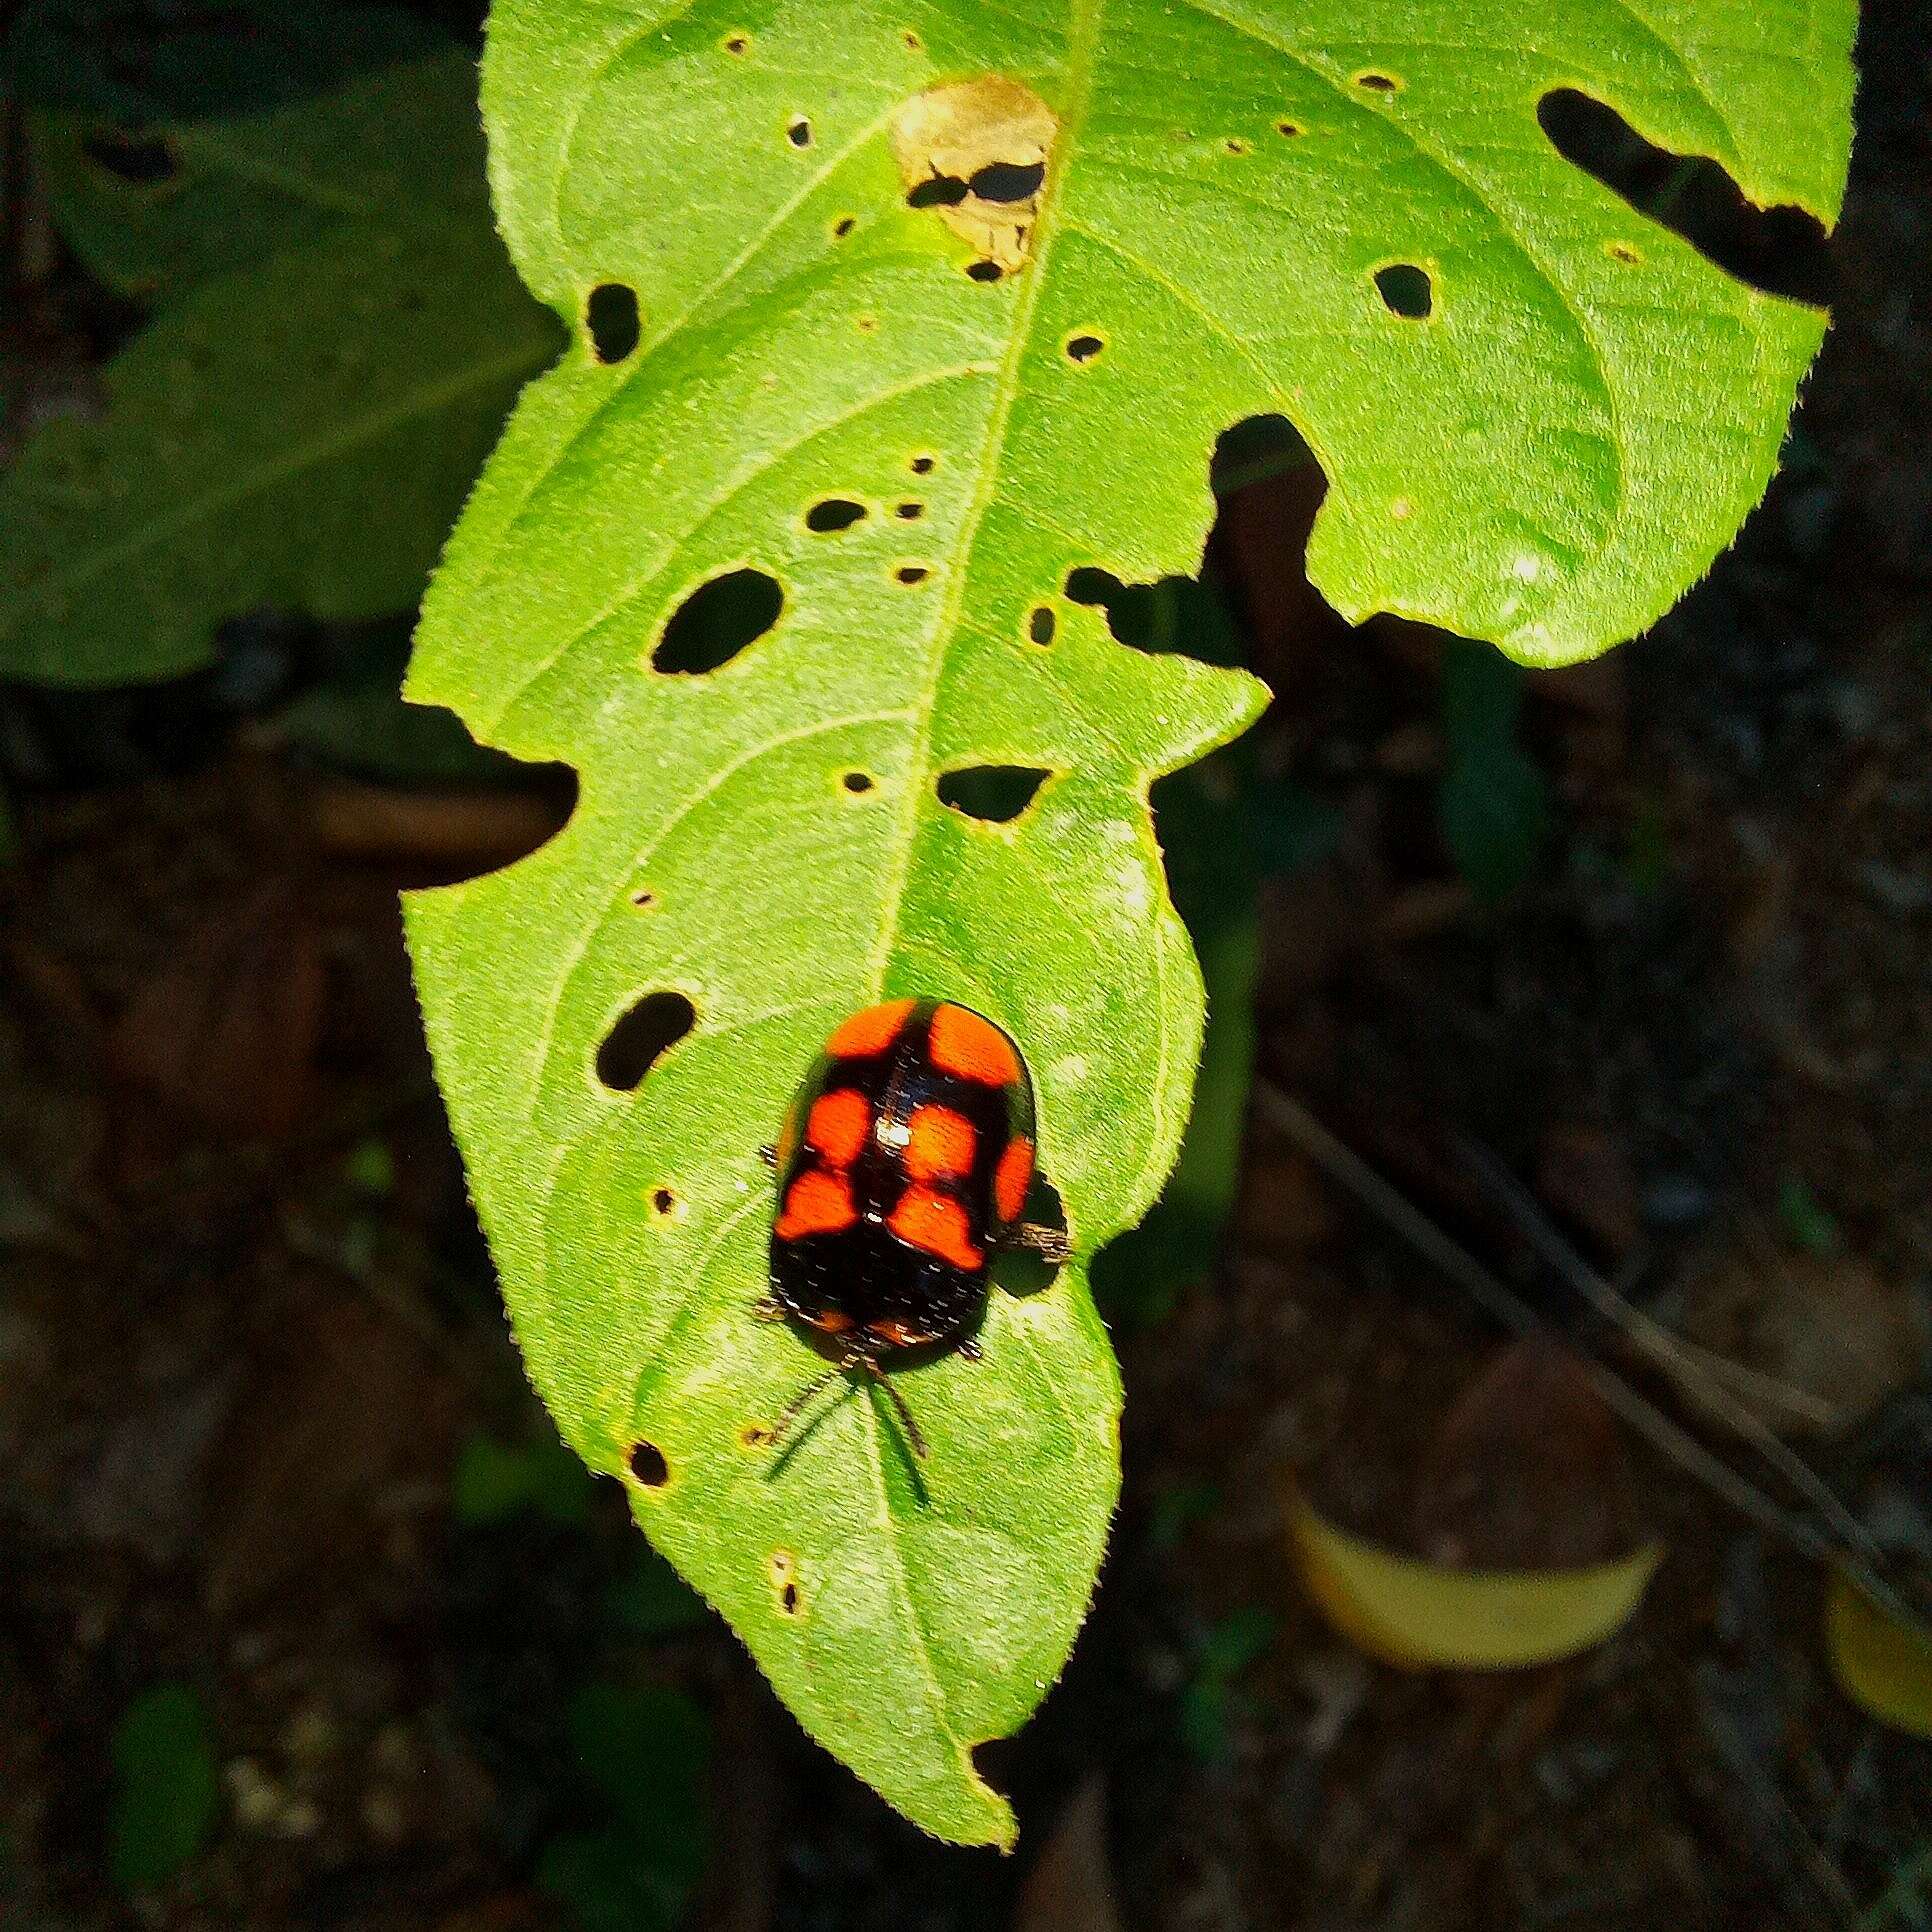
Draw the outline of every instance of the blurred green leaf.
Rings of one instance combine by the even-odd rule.
[[[38,432],[0,483],[0,674],[53,684],[116,684],[165,678],[208,661],[220,623],[265,605],[347,622],[413,607],[463,497],[521,384],[556,354],[560,331],[517,281],[489,222],[469,60],[455,52],[393,70],[288,112],[318,149],[339,144],[338,175],[369,158],[368,178],[354,192],[303,201],[315,182],[297,175],[305,214],[282,228],[267,203],[253,210],[266,228],[245,241],[246,264],[195,282],[107,367],[105,414],[59,419]],[[210,181],[208,207],[183,233],[223,229],[235,207],[227,182]],[[406,151],[370,159],[363,145],[401,124]],[[121,242],[137,254],[160,246],[157,235],[129,226]],[[182,245],[175,250],[184,279],[214,263]]]
[[[189,1864],[207,1842],[222,1809],[219,1769],[213,1724],[201,1696],[186,1683],[163,1683],[150,1688],[125,1709],[114,1730],[110,1748],[115,1781],[110,1817],[111,1863],[115,1883],[126,1892],[158,1885]]]
[[[504,1444],[483,1433],[471,1437],[459,1454],[452,1484],[452,1510],[459,1523],[478,1526],[504,1521],[528,1509],[564,1526],[580,1526],[589,1520],[595,1481],[581,1460],[555,1438],[526,1444]]]
[[[577,1932],[667,1932],[679,1922],[707,1862],[709,1833],[705,1786],[710,1731],[704,1713],[691,1699],[673,1691],[595,1683],[582,1690],[571,1709],[570,1734],[584,1775],[612,1815],[602,1828],[562,1835],[547,1844],[538,1863],[538,1886],[566,1909]]]
[[[1524,678],[1522,668],[1486,646],[1454,638],[1446,645],[1443,675],[1443,716],[1450,761],[1437,806],[1442,834],[1458,870],[1484,901],[1496,902],[1515,890],[1528,876],[1550,834],[1551,818],[1547,784],[1516,738]]]
[[[459,51],[449,50],[352,78],[325,94],[226,118],[164,117],[127,124],[83,111],[46,111],[31,122],[35,168],[64,239],[101,282],[134,298],[167,300],[214,276],[263,263],[282,251],[327,237],[345,223],[439,219],[488,226],[488,203],[476,126],[473,68]]]
[[[1837,1221],[1818,1201],[1807,1182],[1800,1176],[1787,1176],[1780,1184],[1777,1203],[1780,1222],[1791,1240],[1807,1254],[1828,1259],[1842,1251],[1842,1231]]]
[[[26,0],[0,46],[0,98],[9,95],[31,108],[56,108],[99,116],[132,128],[172,119],[212,119],[265,111],[340,84],[359,72],[428,54],[448,42],[444,33],[422,17],[400,7],[332,4],[325,0],[68,0]]]
[[[687,1585],[667,1559],[647,1543],[636,1549],[629,1570],[608,1590],[605,1607],[608,1618],[617,1628],[633,1636],[656,1637],[702,1626],[711,1616],[702,1599]]]
[[[357,1191],[374,1199],[386,1199],[393,1193],[395,1184],[395,1162],[388,1144],[378,1136],[371,1135],[358,1142],[343,1159],[343,1178]]]

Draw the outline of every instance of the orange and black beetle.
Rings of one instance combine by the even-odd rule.
[[[1023,1059],[1010,1037],[986,1018],[954,1002],[903,998],[861,1010],[833,1032],[790,1108],[775,1155],[779,1189],[770,1250],[770,1313],[790,1317],[836,1340],[838,1369],[862,1368],[883,1379],[882,1361],[900,1351],[949,1345],[977,1359],[978,1348],[969,1332],[985,1306],[992,1258],[1002,1248],[1024,1246],[1063,1260],[1065,1237],[1022,1218],[1035,1164],[1034,1092]],[[923,1455],[924,1443],[896,1390],[886,1385],[914,1448]],[[780,1421],[778,1435],[829,1376],[808,1387]]]

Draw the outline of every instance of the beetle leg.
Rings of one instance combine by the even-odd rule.
[[[779,1322],[786,1319],[787,1311],[775,1297],[768,1294],[759,1299],[754,1305],[752,1310],[754,1319],[764,1322]]]
[[[1010,1245],[1031,1251],[1051,1265],[1062,1265],[1071,1255],[1071,1243],[1064,1231],[1033,1223],[1019,1223],[1010,1229],[1006,1238]]]
[[[956,1344],[957,1353],[969,1362],[980,1362],[983,1358],[983,1350],[977,1339],[971,1336],[961,1336]]]

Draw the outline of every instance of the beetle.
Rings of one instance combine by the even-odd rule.
[[[1024,1059],[1011,1037],[986,1017],[953,1001],[905,997],[861,1009],[834,1030],[798,1090],[770,1159],[778,1174],[766,1318],[793,1320],[834,1342],[835,1364],[791,1402],[771,1433],[775,1445],[811,1398],[839,1371],[863,1370],[884,1387],[917,1454],[927,1454],[924,1438],[884,1368],[907,1351],[950,1348],[975,1361],[981,1351],[971,1332],[985,1308],[993,1259],[1003,1249],[1028,1248],[1057,1264],[1069,1251],[1064,1234],[1023,1218],[1036,1161],[1035,1097]]]

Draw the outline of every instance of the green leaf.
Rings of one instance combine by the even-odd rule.
[[[1026,13],[945,0],[896,7],[757,0],[731,10],[583,0],[499,0],[483,71],[499,222],[529,285],[580,331],[574,351],[524,398],[464,517],[427,603],[407,695],[453,707],[483,740],[580,771],[577,815],[549,847],[504,873],[412,900],[408,923],[432,1048],[532,1374],[567,1437],[597,1468],[623,1474],[650,1535],[734,1625],[805,1725],[919,1823],[951,1839],[1011,1843],[1012,1813],[975,1773],[971,1747],[1018,1725],[1060,1669],[1083,1612],[1117,1488],[1117,1371],[1085,1286],[1084,1260],[1147,1209],[1178,1146],[1201,1035],[1201,981],[1164,889],[1144,799],[1148,783],[1240,729],[1259,699],[1240,674],[1120,645],[1068,574],[1088,566],[1143,584],[1199,565],[1215,439],[1245,417],[1288,416],[1329,475],[1310,569],[1347,616],[1397,609],[1550,661],[1591,654],[1650,619],[1703,569],[1762,489],[1822,317],[1742,287],[1556,155],[1535,120],[1545,90],[1583,86],[1663,144],[1715,154],[1752,196],[1836,212],[1848,137],[1850,6],[1825,0],[1773,21],[1740,0],[1453,7],[1440,0],[1315,5],[1079,0]],[[794,1335],[750,1318],[766,1272],[770,1182],[757,1153],[828,1030],[881,994],[932,992],[979,1007],[1019,1040],[1039,1087],[1043,1170],[1061,1194],[1078,1257],[1044,1293],[992,1296],[979,1365],[954,1357],[898,1372],[934,1454],[915,1471],[874,1392],[841,1388],[782,1459],[758,1438],[818,1366]],[[632,1093],[599,1086],[599,1042],[648,994],[681,996],[695,1019]],[[768,578],[767,632],[695,656],[683,613],[702,586]],[[936,781],[986,765],[1048,774],[1029,808],[1007,824],[962,817]],[[1374,274],[1408,260],[1432,278],[1428,318],[1392,314]]]
[[[113,1880],[125,1892],[161,1884],[192,1861],[205,1843],[220,1815],[221,1797],[215,1737],[205,1703],[192,1687],[179,1682],[156,1685],[130,1703],[115,1726],[111,1746],[115,1782],[110,1821]]]
[[[454,54],[378,76],[393,98],[442,101],[411,127],[448,127],[443,146],[422,137],[416,183],[386,191],[372,174],[367,209],[337,208],[328,221],[295,221],[283,246],[195,285],[116,358],[106,372],[106,407],[98,420],[60,419],[38,434],[0,485],[0,672],[63,685],[156,680],[206,663],[220,622],[264,605],[349,621],[412,607],[468,486],[520,385],[556,352],[555,324],[519,287],[479,199],[442,193],[447,170],[480,166],[474,131],[453,113],[472,84],[467,60]],[[340,94],[296,111],[353,144],[365,120],[343,119]]]
[[[142,118],[130,124],[76,108],[42,112],[32,119],[35,168],[63,237],[100,281],[133,297],[173,298],[198,282],[326,236],[346,221],[433,217],[427,204],[437,204],[480,234],[490,223],[476,123],[473,67],[465,55],[452,51],[355,76],[333,92],[227,118]],[[354,32],[355,23],[324,14],[311,27]]]

